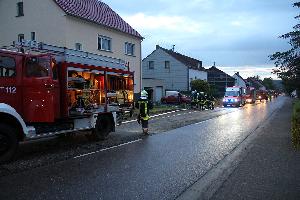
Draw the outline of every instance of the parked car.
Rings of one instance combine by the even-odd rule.
[[[185,95],[184,95],[177,91],[167,91],[166,94],[167,94],[166,96],[161,98],[161,102],[167,104],[176,103],[180,104],[185,103],[191,103],[191,98]]]

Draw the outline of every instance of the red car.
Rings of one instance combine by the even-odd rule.
[[[187,95],[184,95],[180,93],[177,94],[179,95],[174,95],[166,96],[161,98],[161,102],[164,103],[168,104],[169,103],[176,103],[180,104],[185,103],[191,103],[191,98],[186,96]]]

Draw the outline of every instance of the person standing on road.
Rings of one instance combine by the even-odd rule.
[[[138,118],[137,120],[139,124],[143,124],[142,125],[143,134],[148,135],[148,122],[150,118],[149,113],[149,109],[151,108],[150,103],[148,100],[148,94],[144,89],[141,93],[141,95],[138,101],[138,105],[139,111]]]
[[[180,93],[178,93],[178,104],[180,105],[182,102],[182,94]]]
[[[197,108],[198,106],[198,97],[199,95],[197,91],[195,89],[193,92],[192,90],[191,99],[191,107],[193,108]]]

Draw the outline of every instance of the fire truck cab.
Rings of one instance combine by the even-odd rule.
[[[0,158],[0,162],[4,162],[13,158],[17,150],[19,141],[21,141],[62,134],[76,131],[93,130],[91,136],[96,139],[103,139],[107,137],[110,132],[114,130],[116,123],[116,117],[120,110],[120,103],[117,98],[122,99],[123,105],[127,105],[133,107],[133,72],[119,69],[68,62],[57,62],[55,58],[52,54],[30,53],[24,53],[5,50],[0,50]]]

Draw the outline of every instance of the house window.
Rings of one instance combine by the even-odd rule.
[[[75,43],[75,49],[80,51],[81,49],[82,51],[82,44],[80,43]]]
[[[111,38],[99,35],[98,38],[98,50],[111,51]]]
[[[165,61],[165,69],[170,69],[170,61]]]
[[[148,63],[149,69],[154,69],[154,61],[149,61]]]
[[[4,56],[0,56],[0,77],[15,77],[16,75],[16,64],[14,58]]]
[[[133,57],[134,53],[135,44],[130,43],[126,42],[125,43],[125,54],[128,55],[132,55]]]
[[[20,42],[24,41],[24,34],[18,34],[18,42]]]
[[[17,17],[24,16],[23,3],[24,2],[17,2]]]
[[[31,32],[31,41],[35,41],[36,39],[36,33],[35,32]]]

